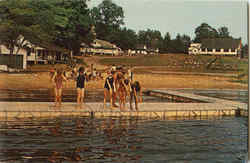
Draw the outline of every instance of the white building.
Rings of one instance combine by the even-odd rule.
[[[18,56],[21,56],[22,60],[21,58],[22,62],[22,69],[26,69],[27,67],[27,52],[26,50],[22,48],[18,49],[17,47],[14,47],[13,54],[18,54]],[[2,57],[6,58],[8,54],[9,55],[10,54],[10,50],[5,46],[4,45],[0,45],[0,53],[2,56]],[[2,66],[4,63],[1,63]],[[9,63],[5,63],[6,65]]]
[[[80,49],[81,54],[85,54],[102,55],[110,55],[115,56],[120,55],[121,52],[122,54],[122,50],[114,44],[110,43],[110,42],[98,39],[93,40],[93,43],[89,46],[85,45],[87,44],[82,43],[81,45],[82,47]]]
[[[152,54],[159,54],[159,50],[157,47],[156,49],[152,48],[147,48],[147,46],[145,45],[137,45],[137,48],[132,50],[130,49],[128,50],[128,54],[129,56],[134,55],[141,54],[145,55]]]
[[[241,41],[240,39],[224,38],[217,38],[215,39],[205,39],[200,42],[202,43],[192,43],[189,48],[188,51],[189,54],[198,55],[223,55],[234,56],[238,56],[240,55],[242,46]]]

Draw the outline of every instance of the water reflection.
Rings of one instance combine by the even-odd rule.
[[[215,162],[240,162],[244,157],[247,147],[247,126],[243,125],[248,120],[241,117],[230,117],[202,120],[148,120],[137,117],[124,117],[116,118],[112,117],[100,119],[92,119],[88,117],[81,117],[75,118],[65,117],[52,120],[52,119],[29,122],[12,122],[7,125],[1,124],[0,141],[2,146],[0,150],[0,162],[14,162],[55,163],[60,162],[64,163],[73,162],[140,162]]]

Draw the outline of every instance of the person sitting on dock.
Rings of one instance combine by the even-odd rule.
[[[134,99],[135,103],[135,108],[137,112],[138,110],[138,103],[141,102],[142,102],[142,91],[140,83],[137,81],[133,82],[131,82],[130,86],[131,84],[130,99],[130,108],[131,112],[133,109],[132,102]]]
[[[85,71],[84,67],[80,67],[79,70],[79,76],[78,74],[76,82],[77,92],[77,104],[81,104],[80,105],[83,103],[84,95],[85,82],[86,78],[84,72]]]
[[[63,85],[63,81],[67,81],[68,80],[64,77],[63,72],[61,69],[58,69],[56,73],[54,75],[52,79],[53,82],[54,80],[55,86],[54,90],[55,94],[55,106],[61,106],[62,90]]]
[[[108,95],[110,99],[110,104],[112,109],[113,107],[113,95],[116,90],[115,84],[114,82],[114,78],[110,71],[107,72],[108,75],[106,79],[105,78],[104,91],[104,108],[106,108],[106,102]]]

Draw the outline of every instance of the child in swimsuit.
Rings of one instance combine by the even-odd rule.
[[[115,87],[114,80],[113,76],[109,70],[108,73],[107,71],[108,76],[105,80],[104,89],[104,109],[106,106],[106,100],[109,94],[110,100],[111,108],[113,108],[113,94],[115,91]]]
[[[77,104],[81,104],[83,103],[84,95],[85,81],[86,77],[85,79],[85,75],[84,73],[85,71],[84,67],[80,67],[79,70],[79,74],[76,81],[77,93]]]
[[[130,101],[130,110],[133,110],[132,103],[133,99],[135,103],[135,108],[138,112],[138,103],[141,102],[142,102],[142,91],[140,83],[137,81],[133,82],[131,84]]]
[[[55,86],[54,90],[55,94],[55,106],[61,106],[61,99],[62,93],[63,81],[67,81],[67,80],[63,74],[63,71],[61,70],[57,70],[57,71],[54,75],[52,79],[53,82],[54,80]]]

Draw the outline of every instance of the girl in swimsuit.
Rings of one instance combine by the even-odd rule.
[[[61,106],[61,101],[63,81],[67,81],[67,80],[64,76],[62,70],[57,70],[57,71],[54,75],[52,79],[53,82],[54,80],[55,86],[54,90],[55,94],[55,106]]]
[[[111,108],[113,108],[113,94],[115,91],[115,87],[114,80],[113,76],[109,70],[108,73],[107,71],[108,76],[105,80],[104,89],[104,109],[106,106],[106,100],[109,95],[110,99]]]
[[[84,71],[85,71],[84,67],[80,67],[82,68],[79,68],[79,75],[78,75],[76,83],[77,87],[77,104],[82,104],[83,102],[84,96],[85,80],[86,79],[85,76]]]

